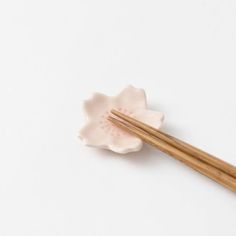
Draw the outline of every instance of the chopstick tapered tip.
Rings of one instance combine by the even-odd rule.
[[[107,118],[107,120],[114,124],[116,124],[118,122],[116,118],[111,115],[110,114]]]
[[[110,113],[116,115],[120,113],[115,109],[111,109]]]

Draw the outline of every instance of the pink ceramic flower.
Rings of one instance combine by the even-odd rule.
[[[142,140],[123,131],[115,126],[107,120],[107,118],[111,109],[115,109],[119,111],[135,118],[154,127],[159,128],[163,121],[163,113],[150,110],[147,109],[146,96],[144,90],[135,88],[132,86],[128,86],[120,93],[116,96],[110,97],[100,93],[94,93],[92,97],[88,100],[85,100],[83,108],[87,117],[87,122],[84,127],[80,130],[79,135],[80,138],[86,145],[99,148],[108,149],[118,153],[126,153],[130,152],[139,151],[142,147]]]

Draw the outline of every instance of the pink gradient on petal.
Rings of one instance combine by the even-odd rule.
[[[131,135],[126,132],[115,126],[109,121],[107,119],[110,113],[111,109],[115,109],[129,116],[134,117],[159,129],[163,121],[163,113],[147,110],[146,100],[146,96],[144,90],[135,88],[132,86],[128,86],[120,93],[116,96],[110,97],[100,93],[94,93],[92,97],[84,102],[83,108],[87,118],[87,122],[84,127],[80,130],[79,136],[83,141],[86,145],[95,147],[100,148],[108,149],[118,153],[126,153],[138,151],[142,148],[142,140],[136,137]]]

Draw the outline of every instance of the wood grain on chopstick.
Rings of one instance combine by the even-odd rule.
[[[111,113],[120,118],[135,125],[135,126],[147,131],[148,133],[153,135],[153,136],[157,137],[175,147],[182,151],[191,155],[213,166],[230,175],[236,178],[236,167],[218,158],[199,149],[172,136],[164,133],[146,124],[126,115],[115,110],[112,110]]]
[[[236,192],[236,179],[230,175],[211,165],[205,162],[204,162],[199,159],[192,156],[188,153],[186,153],[182,150],[179,149],[163,140],[159,138],[154,136],[147,131],[136,126],[131,122],[124,121],[120,120],[120,115],[118,119],[109,115],[108,120],[120,128],[140,138],[147,143],[157,148],[163,152],[175,158],[184,163],[195,170],[201,173],[215,181],[220,184],[235,192]]]

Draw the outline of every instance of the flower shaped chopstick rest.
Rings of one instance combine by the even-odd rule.
[[[79,131],[79,136],[85,145],[104,149],[108,149],[118,153],[126,153],[138,151],[142,148],[143,141],[142,140],[123,131],[115,126],[109,121],[107,119],[112,109],[115,109],[125,114],[135,118],[158,129],[161,125],[163,121],[163,113],[147,109],[147,105],[146,96],[144,90],[135,88],[132,86],[128,86],[116,96],[110,97],[100,93],[94,93],[90,99],[84,101],[83,107],[87,120],[87,121],[83,128]]]
[[[183,141],[158,130],[163,122],[163,113],[148,110],[147,107],[145,92],[141,89],[137,89],[131,86],[127,86],[121,93],[114,97],[109,97],[99,93],[95,93],[92,98],[84,102],[84,110],[87,116],[87,124],[81,130],[79,135],[85,144],[90,146],[107,149],[111,150],[118,153],[126,153],[141,150],[143,141],[151,145],[161,151],[171,156],[197,171],[210,178],[216,182],[233,191],[236,192],[236,167]]]

